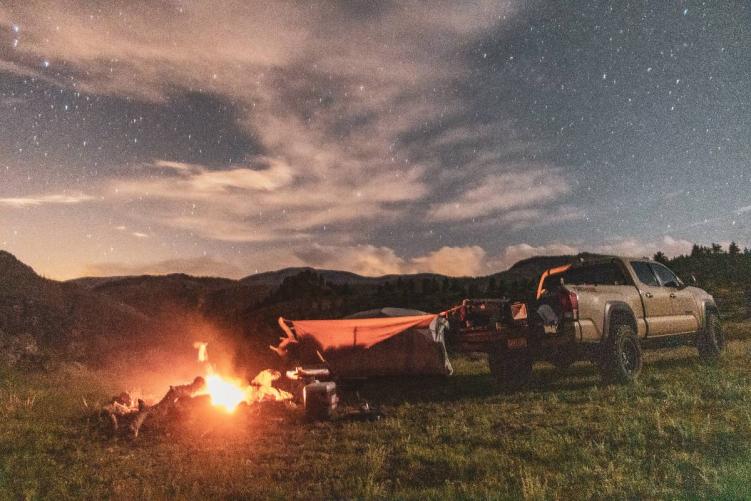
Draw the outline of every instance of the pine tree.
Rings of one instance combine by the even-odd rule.
[[[654,261],[665,264],[668,264],[668,260],[666,256],[662,251],[658,251],[654,256]]]
[[[490,297],[493,297],[497,292],[497,288],[496,284],[495,277],[491,277],[489,280],[486,290],[486,295]]]
[[[729,255],[737,255],[740,253],[740,249],[736,242],[732,241],[729,246],[728,251]]]

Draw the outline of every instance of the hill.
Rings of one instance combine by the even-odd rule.
[[[237,283],[233,280],[221,278],[195,277],[183,274],[172,274],[160,276],[152,276],[148,275],[131,277],[121,277],[101,280],[89,279],[75,280],[71,283],[86,285],[88,290],[98,294],[106,296],[119,303],[126,304],[150,316],[157,315],[166,310],[182,309],[200,311],[207,295],[212,292],[232,287]]]
[[[92,358],[104,347],[113,345],[115,341],[126,342],[129,338],[149,329],[149,318],[138,310],[72,284],[58,282],[41,277],[30,267],[19,261],[9,253],[0,250],[0,344],[11,359],[23,358],[25,352],[30,355],[38,351],[37,346],[48,347],[59,353],[79,358]],[[19,354],[19,345],[23,348]]]

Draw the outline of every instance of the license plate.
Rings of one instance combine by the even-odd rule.
[[[527,339],[523,337],[519,338],[509,338],[507,341],[507,345],[509,349],[516,349],[523,348],[527,347]]]

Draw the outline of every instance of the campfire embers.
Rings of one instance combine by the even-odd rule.
[[[220,374],[208,361],[207,344],[201,342],[194,345],[198,350],[198,360],[205,365],[205,376],[196,377],[191,384],[172,386],[164,397],[156,404],[149,406],[142,400],[133,398],[129,393],[122,393],[113,398],[109,404],[103,407],[102,413],[107,416],[114,432],[126,430],[134,438],[138,436],[142,427],[147,420],[157,422],[169,415],[183,415],[208,406],[225,414],[234,414],[240,406],[246,408],[255,404],[270,402],[287,402],[292,400],[292,394],[272,386],[282,376],[279,372],[268,369],[261,371],[249,384],[237,377]]]

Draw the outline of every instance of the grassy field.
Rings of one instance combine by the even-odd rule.
[[[119,388],[107,387],[107,375],[73,367],[43,373],[0,372],[0,498],[304,498],[486,498],[569,499],[595,497],[624,498],[751,498],[751,329],[740,325],[726,326],[733,339],[724,360],[716,366],[701,366],[693,349],[683,348],[649,353],[640,383],[630,387],[602,386],[592,365],[578,364],[563,374],[544,364],[536,366],[532,388],[508,396],[496,393],[484,361],[465,358],[455,361],[456,375],[441,381],[384,381],[362,385],[359,395],[381,405],[387,417],[377,422],[339,421],[309,425],[295,418],[260,414],[221,426],[201,437],[206,425],[171,430],[170,434],[147,433],[134,442],[105,435],[91,409]]]

